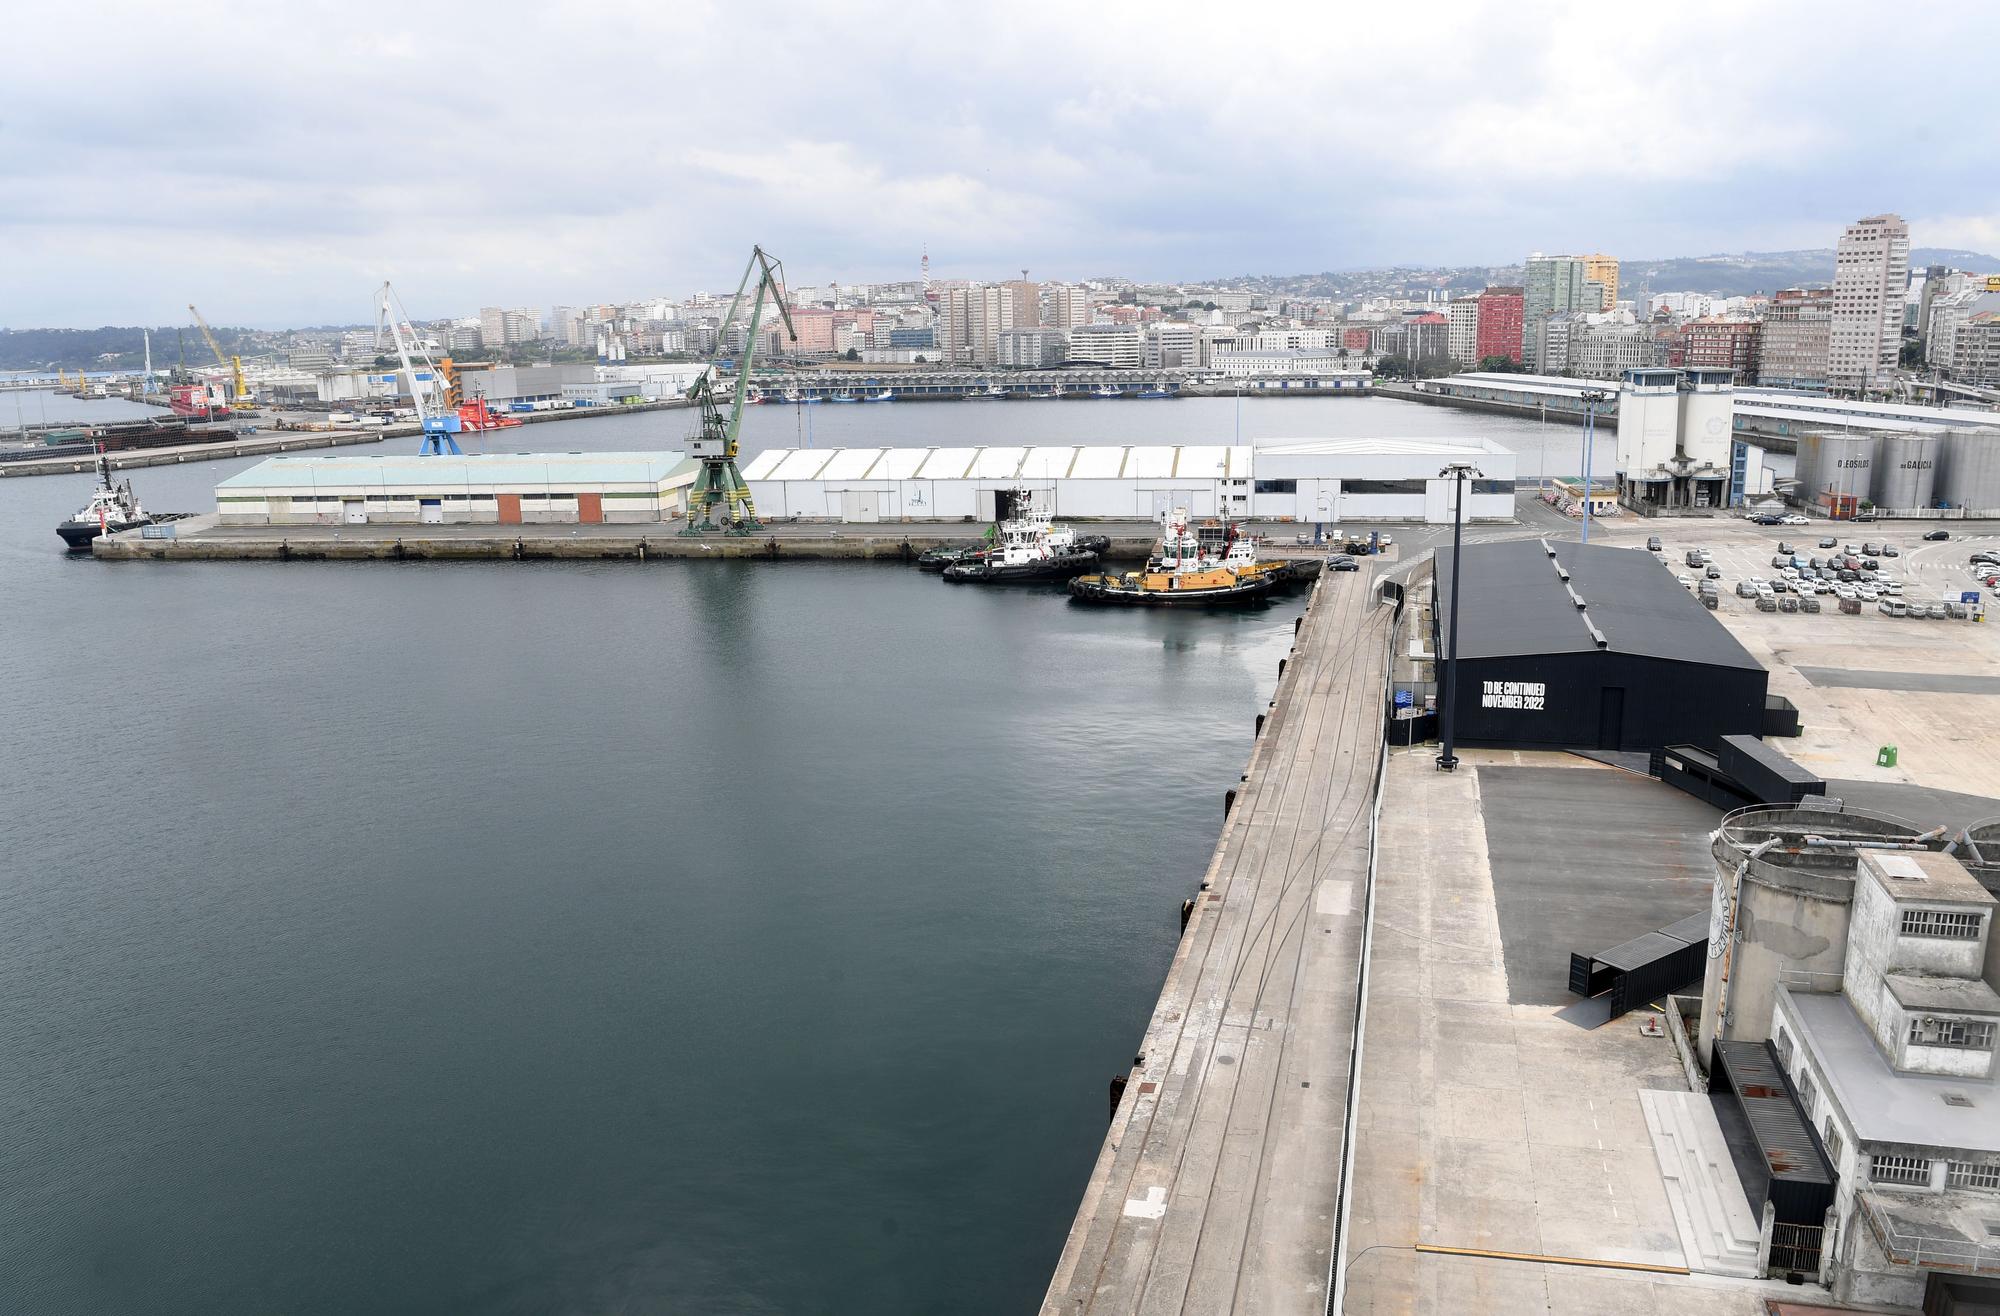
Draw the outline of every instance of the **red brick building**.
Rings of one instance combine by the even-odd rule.
[[[1476,356],[1480,363],[1492,357],[1504,357],[1516,364],[1521,364],[1524,320],[1524,289],[1518,286],[1508,287],[1488,287],[1478,298],[1479,305],[1476,338]]]
[[[1703,318],[1689,321],[1677,329],[1669,356],[1669,364],[1674,367],[1732,369],[1745,381],[1753,378],[1757,354],[1758,323],[1751,321],[1740,321]]]

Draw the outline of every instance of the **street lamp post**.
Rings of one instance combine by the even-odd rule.
[[[1449,626],[1441,731],[1441,750],[1436,760],[1437,770],[1447,772],[1454,771],[1457,765],[1454,734],[1457,697],[1456,668],[1459,633],[1459,600],[1462,589],[1462,538],[1464,485],[1467,478],[1480,478],[1481,474],[1468,463],[1454,463],[1441,470],[1440,477],[1450,476],[1454,481],[1453,527],[1453,575],[1449,614]]]
[[[1608,400],[1610,393],[1600,389],[1587,389],[1580,394],[1586,405],[1586,435],[1583,464],[1584,508],[1581,539],[1585,545],[1589,542],[1593,503],[1593,490],[1591,480],[1592,453],[1594,442],[1594,418],[1596,406]]]

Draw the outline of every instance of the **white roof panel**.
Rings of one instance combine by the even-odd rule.
[[[829,479],[854,480],[868,478],[872,469],[880,460],[886,448],[845,448],[834,451],[832,458],[820,473],[820,478]]]
[[[922,479],[953,479],[966,478],[972,470],[978,456],[978,450],[962,448],[942,448],[931,450],[917,472]]]
[[[1226,478],[1230,449],[1225,445],[1184,445],[1178,449],[1178,457],[1173,473],[1180,478]]]
[[[1090,446],[1079,449],[1071,470],[1072,477],[1081,478],[1115,478],[1120,474],[1128,450],[1121,446]]]
[[[1125,467],[1125,475],[1129,478],[1167,478],[1172,476],[1177,449],[1165,446],[1133,447]]]
[[[892,448],[886,450],[880,464],[875,468],[874,475],[878,478],[903,480],[913,478],[933,450],[910,448]]]
[[[781,479],[819,479],[838,450],[798,449],[780,468]]]
[[[1020,472],[1024,477],[1039,478],[1062,478],[1071,474],[1071,467],[1077,448],[1058,445],[1054,446],[1038,446],[1029,448]]]
[[[979,478],[988,479],[1013,478],[1027,450],[1023,447],[989,447],[981,449],[972,473]]]

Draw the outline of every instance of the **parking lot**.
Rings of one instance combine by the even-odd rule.
[[[1663,572],[1701,576],[1683,563],[1686,549],[1705,546],[1721,574],[1716,615],[1771,673],[1770,688],[1799,707],[1805,734],[1779,747],[1823,777],[1901,782],[2000,796],[2000,757],[1988,728],[1999,723],[2000,666],[2000,615],[1939,620],[1885,616],[1877,601],[1863,603],[1858,614],[1843,614],[1832,595],[1818,595],[1821,612],[1766,612],[1734,592],[1739,581],[1778,576],[1772,561],[1781,540],[1808,557],[1870,542],[1894,544],[1899,555],[1879,558],[1875,575],[1899,579],[1906,603],[1942,602],[1976,590],[1999,613],[2000,602],[1973,577],[1967,559],[1975,550],[2000,551],[2000,533],[1980,527],[1950,529],[1946,542],[1925,542],[1919,536],[1933,525],[1921,522],[1763,527],[1735,517],[1618,521],[1594,531],[1593,540],[1640,548],[1655,534],[1662,540]],[[1895,747],[1895,766],[1876,762],[1883,747]],[[1840,541],[1832,551],[1817,546],[1828,536]]]

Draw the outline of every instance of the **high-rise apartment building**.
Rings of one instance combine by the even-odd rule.
[[[1595,282],[1601,286],[1601,306],[1595,309],[1609,311],[1614,310],[1618,299],[1620,268],[1618,260],[1602,253],[1596,253],[1582,258],[1585,280]]]
[[[1478,334],[1480,303],[1477,295],[1455,299],[1448,303],[1446,311],[1448,326],[1448,353],[1452,360],[1467,366],[1475,366],[1479,363],[1478,348]]]
[[[1491,358],[1500,357],[1519,365],[1522,361],[1524,302],[1524,289],[1517,286],[1496,286],[1485,289],[1477,299],[1479,305],[1474,365],[1481,364]]]
[[[1829,349],[1828,381],[1836,389],[1865,390],[1887,384],[1900,355],[1904,295],[1908,284],[1910,239],[1907,224],[1897,215],[1885,214],[1861,219],[1843,231],[1837,250]]]
[[[996,364],[998,357],[998,334],[1014,327],[1014,297],[1006,286],[971,284],[944,288],[937,290],[938,324],[938,344],[942,360],[947,363]]]
[[[1829,289],[1784,289],[1776,293],[1767,309],[1758,337],[1756,379],[1759,386],[1808,389],[1817,389],[1826,387],[1833,295]]]
[[[1041,285],[1025,280],[1006,281],[1002,286],[1011,302],[1009,327],[1024,328],[1039,326],[1042,322],[1040,301]]]
[[[1073,329],[1092,323],[1088,290],[1080,285],[1051,284],[1046,286],[1049,304],[1048,323],[1057,328]]]
[[[1523,324],[1519,358],[1533,371],[1561,370],[1565,364],[1559,360],[1551,362],[1545,344],[1546,322],[1551,315],[1598,308],[1586,304],[1586,275],[1583,259],[1569,256],[1545,257],[1537,253],[1525,261]]]

